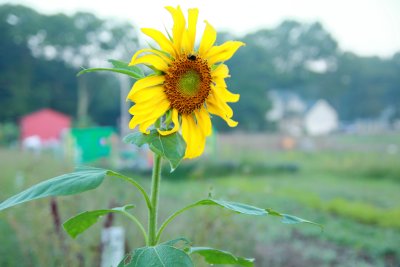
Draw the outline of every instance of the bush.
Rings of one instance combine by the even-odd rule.
[[[3,123],[1,124],[0,125],[0,145],[9,145],[18,141],[19,137],[19,129],[17,125],[13,123]]]

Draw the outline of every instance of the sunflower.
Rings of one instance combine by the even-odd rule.
[[[173,21],[172,36],[168,32],[166,36],[156,29],[146,28],[140,29],[144,34],[150,37],[158,44],[159,48],[141,49],[135,53],[129,65],[143,64],[153,69],[154,73],[137,81],[126,98],[136,103],[128,110],[133,116],[128,126],[133,129],[138,125],[140,132],[149,133],[148,127],[155,124],[158,131],[161,135],[168,135],[175,132],[180,131],[187,146],[184,158],[192,158],[200,156],[204,150],[206,139],[212,132],[212,125],[209,114],[219,116],[231,127],[235,127],[238,123],[232,119],[233,112],[226,102],[236,102],[240,99],[238,94],[233,94],[227,90],[225,78],[229,77],[228,67],[222,63],[231,58],[234,54],[244,43],[236,41],[228,41],[220,45],[215,45],[217,32],[206,20],[204,32],[197,50],[195,47],[196,27],[198,16],[198,8],[188,9],[188,24],[186,29],[186,21],[180,6],[176,8],[170,7],[165,7],[172,16]],[[163,117],[163,124],[155,123]]]

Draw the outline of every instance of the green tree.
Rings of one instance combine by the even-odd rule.
[[[8,112],[1,115],[0,120],[14,120],[21,115],[41,107],[54,107],[71,115],[75,115],[75,110],[85,120],[89,110],[94,120],[107,124],[114,124],[119,110],[119,100],[118,81],[112,76],[95,74],[78,79],[75,76],[81,67],[97,66],[104,63],[98,59],[111,58],[124,58],[138,48],[136,33],[128,23],[102,20],[89,13],[77,13],[71,17],[63,14],[49,15],[42,15],[31,9],[23,6],[3,5],[0,9],[0,28],[4,34],[0,42],[2,57],[0,68],[2,75],[0,81],[0,103],[8,103],[9,107]],[[104,119],[104,110],[96,106],[90,107],[90,101],[97,102],[108,102],[104,105],[109,114],[113,113],[114,117],[108,116],[108,120]],[[96,90],[90,90],[86,88],[96,88]],[[102,92],[103,96],[99,96],[98,92]]]
[[[337,43],[323,28],[320,23],[304,24],[293,21],[285,21],[276,28],[268,30],[261,30],[245,36],[243,40],[246,44],[245,49],[239,50],[237,54],[230,62],[232,78],[229,83],[231,87],[242,95],[241,101],[237,108],[237,116],[243,129],[254,130],[262,130],[268,126],[265,120],[265,114],[271,106],[267,97],[267,91],[271,89],[290,89],[298,92],[302,95],[311,94],[312,88],[307,86],[312,78],[313,73],[308,69],[308,64],[320,61],[325,63],[328,69],[335,64],[337,52]]]

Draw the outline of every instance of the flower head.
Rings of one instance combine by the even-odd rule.
[[[233,94],[227,90],[225,78],[229,77],[229,69],[223,62],[231,58],[238,48],[245,44],[237,41],[228,41],[220,45],[214,45],[216,40],[216,30],[206,21],[205,29],[198,48],[195,48],[196,27],[198,16],[198,9],[189,9],[187,27],[183,12],[178,5],[178,8],[166,7],[173,19],[172,37],[170,34],[165,35],[156,29],[142,28],[142,32],[153,39],[158,44],[159,48],[143,49],[136,52],[129,65],[145,64],[154,70],[154,74],[138,80],[133,86],[127,98],[136,104],[129,110],[133,117],[129,124],[130,128],[138,126],[141,132],[148,133],[148,128],[156,122],[159,118],[163,117],[166,129],[161,128],[157,129],[161,135],[167,135],[180,130],[187,146],[184,158],[192,158],[200,156],[204,150],[206,139],[211,133],[212,129],[210,114],[219,116],[226,121],[230,127],[235,127],[238,123],[232,120],[233,112],[226,102],[236,102],[240,99],[238,94]]]

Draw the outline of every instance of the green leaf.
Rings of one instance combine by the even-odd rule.
[[[166,219],[161,226],[157,234],[157,240],[159,240],[162,234],[165,229],[177,216],[190,209],[199,206],[218,206],[240,214],[243,214],[257,216],[265,216],[270,215],[275,216],[282,217],[281,222],[286,224],[307,223],[312,224],[318,226],[323,230],[322,225],[306,220],[302,219],[298,217],[286,214],[282,214],[271,209],[264,209],[241,203],[218,200],[207,198],[209,199],[204,199],[189,205],[175,212]]]
[[[250,215],[263,216],[268,214],[265,209],[258,208],[256,207],[241,203],[225,201],[223,200],[208,199],[204,199],[197,202],[196,205],[216,205],[235,212],[237,213]]]
[[[116,177],[128,181],[133,181],[132,179],[121,174],[108,170],[90,167],[81,167],[76,169],[76,171],[49,179],[33,186],[5,200],[4,202],[0,203],[0,211],[19,204],[33,200],[51,196],[61,196],[77,194],[79,193],[97,188],[103,181],[107,175]]]
[[[171,266],[176,267],[192,267],[194,266],[191,259],[187,253],[181,250],[169,245],[160,244],[156,246],[150,247],[146,247],[135,249],[134,254],[126,257],[118,266],[119,267],[167,267]]]
[[[71,173],[62,175],[42,182],[6,200],[0,204],[0,211],[16,205],[29,201],[50,196],[59,196],[76,194],[96,188],[101,184],[108,171],[103,169],[87,167],[82,167]]]
[[[124,259],[119,263],[117,267],[123,267],[128,266],[125,264],[128,264],[132,261],[130,260],[132,256],[129,252],[129,254],[125,255]]]
[[[320,224],[310,221],[300,218],[296,216],[291,215],[277,212],[269,208],[265,210],[271,215],[282,217],[281,222],[286,224],[290,224],[305,223],[312,224],[317,226],[321,228],[321,230],[323,230],[323,226]]]
[[[210,264],[234,264],[243,266],[248,267],[253,267],[254,265],[254,259],[250,258],[248,258],[238,257],[229,252],[207,247],[191,247],[188,251],[189,254],[198,254],[204,257],[205,261]]]
[[[144,74],[142,70],[136,66],[129,66],[129,64],[125,62],[111,59],[109,61],[113,66],[113,68],[94,68],[84,69],[77,74],[77,76],[79,76],[85,73],[100,71],[107,71],[119,73],[127,75],[135,79],[140,79],[144,77]]]
[[[148,144],[150,149],[155,153],[161,156],[170,162],[171,172],[175,170],[182,160],[185,154],[186,146],[185,142],[180,134],[176,132],[169,135],[165,136],[160,135],[156,129],[152,129],[149,134],[145,134],[140,132],[131,133],[124,137],[123,142],[134,144],[140,147],[145,144]]]
[[[263,209],[245,204],[241,203],[224,201],[222,200],[209,199],[205,199],[197,202],[191,205],[192,207],[202,205],[216,205],[235,212],[242,214],[260,216],[264,216],[268,215],[277,216],[282,218],[281,222],[286,224],[290,224],[305,223],[312,224],[318,226],[323,229],[322,225],[291,215],[280,213],[271,209]]]
[[[182,242],[186,245],[188,245],[192,242],[186,238],[184,237],[181,237],[171,240],[161,243],[161,245],[175,246],[177,243]]]
[[[100,217],[112,212],[115,213],[124,213],[128,209],[134,208],[134,205],[127,205],[123,207],[118,207],[111,209],[106,209],[90,211],[86,211],[75,216],[64,222],[63,226],[66,232],[73,238],[75,238],[97,222]]]

